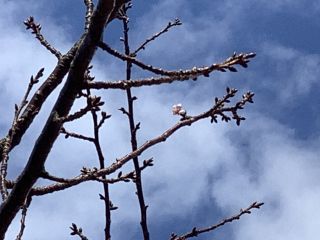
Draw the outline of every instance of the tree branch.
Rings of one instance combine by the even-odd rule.
[[[60,183],[49,185],[44,188],[40,187],[36,187],[32,189],[31,194],[36,196],[43,195],[66,189],[79,184],[83,182],[94,180],[100,177],[105,175],[109,175],[115,172],[128,162],[134,158],[139,156],[145,151],[155,145],[165,141],[178,130],[183,127],[191,125],[196,122],[207,118],[211,118],[211,122],[215,122],[218,116],[221,116],[222,114],[229,113],[232,115],[235,111],[241,110],[246,103],[252,103],[253,93],[248,92],[247,94],[243,95],[243,99],[238,102],[232,107],[225,107],[224,105],[228,103],[230,98],[231,98],[235,95],[236,91],[235,89],[230,89],[224,97],[220,99],[216,99],[214,106],[207,111],[198,115],[194,116],[188,116],[182,117],[180,121],[160,135],[152,139],[147,141],[142,145],[135,150],[124,156],[119,159],[108,167],[103,169],[98,170],[87,174],[85,173],[73,178],[67,183]],[[223,121],[229,121],[229,119],[222,118]],[[230,120],[233,119],[236,121],[238,120],[234,118],[230,118]],[[242,117],[241,120],[245,120]]]
[[[138,156],[133,157],[133,162],[136,175],[135,181],[136,189],[136,193],[138,198],[140,210],[140,223],[142,230],[144,240],[149,240],[150,239],[147,220],[147,207],[148,207],[145,203],[142,184],[141,173]],[[134,116],[134,107],[133,103],[136,98],[132,96],[131,90],[129,87],[126,91],[127,95],[128,112],[127,116],[128,116],[129,125],[131,138],[131,147],[132,151],[137,150],[137,138],[136,133],[138,128],[135,123]],[[128,24],[130,19],[127,16],[127,10],[124,6],[123,10],[123,14],[124,14],[122,19],[124,32],[124,46],[126,55],[130,55],[129,38],[128,32],[129,30]],[[131,79],[131,72],[132,66],[131,62],[127,61],[126,70],[126,79],[129,80]]]
[[[32,34],[34,34],[41,44],[42,45],[54,55],[56,56],[58,60],[61,59],[62,55],[58,50],[51,46],[41,33],[41,25],[34,22],[34,19],[31,15],[24,23],[26,27],[27,30],[30,29],[32,30]]]
[[[87,31],[88,30],[90,25],[91,19],[93,13],[94,7],[93,1],[91,0],[84,0],[84,3],[86,7],[85,25],[85,31]]]
[[[259,209],[264,203],[253,202],[248,208],[247,208],[243,210],[242,208],[240,211],[240,213],[229,218],[227,218],[223,220],[219,223],[205,228],[199,229],[198,230],[195,226],[190,232],[180,236],[175,235],[177,234],[172,234],[170,240],[185,240],[192,237],[196,237],[203,233],[212,231],[228,223],[230,223],[236,220],[240,220],[240,217],[243,215],[247,214],[251,214],[251,210],[254,209]]]
[[[129,55],[132,56],[136,56],[139,51],[144,50],[145,50],[146,45],[152,41],[153,41],[160,36],[166,32],[168,32],[169,29],[175,26],[178,26],[182,24],[182,22],[177,18],[172,22],[170,21],[164,29],[150,37],[151,38],[146,39],[144,43],[143,43],[134,51]]]
[[[105,26],[112,12],[114,11],[116,1],[100,0],[93,14],[90,26],[88,30],[80,44],[71,66],[67,80],[49,117],[46,124],[37,141],[32,151],[26,167],[19,177],[14,187],[10,193],[7,199],[0,207],[0,239],[4,239],[5,234],[10,224],[24,202],[30,190],[41,174],[44,169],[44,165],[48,155],[55,141],[59,134],[62,123],[59,121],[55,121],[55,116],[63,117],[68,114],[77,95],[81,90],[83,85],[85,72],[95,52],[97,45],[101,38]]]
[[[195,78],[202,75],[208,77],[211,72],[215,71],[219,71],[226,72],[227,70],[233,72],[237,72],[236,68],[233,67],[233,65],[240,65],[245,68],[249,65],[246,64],[249,63],[251,58],[255,57],[257,55],[254,53],[246,53],[248,54],[241,53],[239,54],[235,53],[227,59],[222,63],[218,64],[213,64],[207,67],[194,67],[191,69],[186,70],[182,70],[170,71],[159,68],[153,67],[152,65],[148,65],[138,60],[134,57],[122,54],[119,52],[113,49],[104,42],[99,42],[98,46],[105,51],[114,56],[124,61],[127,61],[131,63],[136,65],[144,70],[147,70],[153,73],[158,75],[173,76],[192,76]]]
[[[154,77],[142,79],[132,80],[107,81],[103,82],[104,81],[98,81],[86,82],[84,86],[94,89],[122,89],[124,90],[133,87],[151,86],[163,84],[168,84],[172,83],[176,81],[196,80],[198,76],[204,75],[202,76],[209,77],[209,72],[216,71],[221,71],[225,73],[226,69],[233,72],[237,71],[234,65],[240,65],[247,68],[246,64],[250,61],[248,60],[256,55],[253,53],[249,53],[245,54],[241,53],[241,54],[231,56],[223,62],[214,64],[208,67],[187,69],[183,71],[175,71],[176,75],[169,76],[156,78]]]

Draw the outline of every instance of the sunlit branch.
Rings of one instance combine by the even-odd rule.
[[[89,27],[94,8],[94,5],[92,0],[84,0],[84,3],[86,7],[85,25],[85,31],[87,31]]]
[[[213,64],[209,66],[205,67],[193,67],[192,69],[182,70],[170,71],[159,68],[153,67],[152,65],[148,65],[138,60],[134,57],[123,54],[113,49],[104,42],[99,42],[98,46],[105,51],[114,56],[124,61],[127,61],[140,67],[141,69],[146,70],[158,75],[173,76],[192,76],[197,77],[203,75],[208,77],[211,72],[215,71],[219,71],[226,72],[227,70],[233,72],[238,72],[234,65],[240,65],[246,68],[248,62],[249,64],[251,58],[255,57],[257,55],[254,53],[241,53],[239,54],[235,53],[230,57],[223,62],[219,64]]]
[[[186,240],[186,239],[199,236],[201,234],[212,231],[228,223],[230,223],[234,221],[239,220],[241,216],[247,214],[251,214],[251,210],[254,209],[259,209],[264,203],[253,202],[249,207],[245,209],[241,209],[239,214],[233,216],[225,219],[220,222],[217,224],[204,228],[199,228],[199,229],[195,227],[189,232],[183,235],[179,236],[175,235],[177,234],[172,234],[170,240]]]

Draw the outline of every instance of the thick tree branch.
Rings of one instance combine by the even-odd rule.
[[[62,123],[61,121],[55,121],[55,117],[65,117],[69,112],[77,94],[80,92],[83,86],[84,79],[84,75],[95,52],[96,47],[102,36],[104,28],[112,13],[114,10],[116,1],[100,0],[93,14],[90,26],[88,30],[80,44],[71,66],[67,80],[51,113],[43,130],[38,138],[28,161],[27,165],[22,173],[19,177],[14,187],[10,193],[7,199],[0,207],[0,239],[4,239],[5,234],[10,224],[24,202],[29,192],[34,184],[40,176],[42,171],[44,171],[44,165],[48,155],[55,141],[59,134]]]

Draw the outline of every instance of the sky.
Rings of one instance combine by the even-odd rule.
[[[138,144],[142,145],[147,140],[157,136],[180,120],[171,114],[171,106],[180,102],[190,115],[196,115],[210,108],[215,97],[224,96],[226,86],[238,88],[239,93],[235,100],[240,99],[242,94],[250,90],[255,93],[254,103],[247,106],[240,113],[247,118],[238,128],[234,122],[213,124],[205,120],[180,130],[166,141],[146,151],[140,159],[154,158],[154,166],[143,171],[143,186],[148,210],[151,239],[169,239],[171,233],[182,234],[196,227],[208,226],[236,213],[256,201],[266,203],[262,208],[234,223],[197,238],[203,240],[214,239],[251,240],[255,239],[278,240],[318,239],[320,216],[318,205],[320,200],[320,147],[319,89],[320,85],[320,23],[318,19],[320,12],[320,0],[241,0],[205,0],[201,1],[183,0],[144,1],[133,0],[133,8],[129,10],[130,24],[130,41],[133,50],[148,37],[162,29],[170,21],[178,17],[184,24],[173,29],[149,45],[137,57],[149,64],[169,70],[184,69],[220,62],[237,52],[254,52],[258,55],[250,63],[247,69],[238,67],[239,73],[214,73],[208,78],[200,78],[196,81],[174,83],[169,85],[133,89],[133,94],[139,98],[135,101],[136,121],[142,122],[138,135]],[[0,135],[5,136],[13,118],[14,104],[20,102],[31,75],[35,75],[40,68],[45,67],[44,80],[56,64],[55,57],[45,50],[24,27],[23,22],[28,16],[34,16],[36,21],[42,25],[42,31],[48,41],[64,54],[82,34],[85,10],[83,1],[1,0],[0,25],[2,32],[0,39],[1,60],[0,65]],[[27,217],[24,239],[75,239],[70,234],[69,226],[74,223],[82,227],[85,235],[90,239],[102,239],[104,226],[103,205],[98,195],[102,190],[101,184],[90,182],[65,191],[34,198]],[[109,163],[129,152],[130,143],[127,119],[118,109],[127,105],[125,92],[117,90],[104,90],[97,92],[106,103],[102,109],[112,115],[101,132],[104,152]],[[46,163],[47,170],[58,176],[68,177],[77,176],[83,166],[90,167],[99,166],[94,147],[85,142],[59,137]],[[120,208],[112,214],[112,239],[142,239],[139,224],[139,213],[134,184],[119,183],[110,187],[112,202]],[[48,100],[17,148],[10,154],[9,177],[14,179],[25,166],[32,148],[57,97],[57,90]],[[93,74],[98,81],[125,79],[124,63],[98,50],[93,62]],[[107,27],[103,40],[120,51],[124,50],[119,39],[122,33],[121,24],[115,20]],[[67,129],[88,135],[92,134],[91,118],[86,117],[66,126]],[[7,234],[6,239],[14,239],[19,229],[20,214],[17,216]],[[133,79],[152,76],[134,67]],[[77,100],[72,112],[84,106],[84,102]],[[123,168],[129,172],[133,165],[129,163]]]

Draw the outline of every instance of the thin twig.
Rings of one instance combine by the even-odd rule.
[[[32,199],[31,195],[30,197],[28,196],[24,205],[21,207],[22,211],[22,216],[20,222],[20,230],[16,238],[16,240],[21,240],[24,232],[25,226],[26,228],[25,223],[26,217],[28,208],[30,205]]]
[[[93,111],[100,110],[100,105],[101,107],[104,103],[105,102],[101,101],[101,97],[91,96],[90,95],[90,99],[87,102],[87,106],[74,113],[69,115],[65,117],[62,117],[57,119],[58,121],[67,122],[73,121],[82,117],[88,113],[88,112]]]
[[[68,181],[68,179],[63,178],[54,176],[49,173],[45,171],[44,171],[41,176],[44,180],[45,179],[61,183],[67,183]]]
[[[42,45],[54,55],[59,59],[62,57],[62,54],[56,49],[48,43],[48,42],[41,33],[41,25],[34,22],[34,19],[31,15],[24,23],[26,27],[27,30],[30,29],[32,30],[32,34],[34,34],[41,44]]]
[[[228,113],[232,114],[232,112],[239,110],[247,103],[251,103],[252,101],[253,93],[248,93],[243,96],[243,99],[231,107],[225,107],[224,104],[227,104],[230,98],[234,96],[235,92],[231,91],[222,98],[214,103],[214,106],[207,111],[195,116],[187,116],[183,118],[177,123],[175,125],[168,129],[160,135],[152,139],[147,141],[142,145],[135,150],[124,156],[118,159],[112,164],[108,167],[95,171],[94,174],[82,174],[78,176],[73,178],[67,183],[58,183],[54,184],[44,187],[34,187],[31,191],[31,195],[43,195],[54,192],[63,190],[79,184],[83,182],[95,180],[97,178],[105,175],[109,175],[117,171],[124,165],[135,157],[139,156],[148,149],[155,145],[165,141],[178,130],[183,127],[190,126],[194,123],[204,119],[211,118],[212,123],[217,116],[221,116],[221,113]],[[236,107],[239,102],[242,102],[242,107]]]
[[[69,234],[71,235],[75,235],[79,236],[81,240],[88,240],[88,239],[83,233],[82,228],[78,228],[76,224],[74,223],[71,224],[73,225],[69,228],[73,231]]]
[[[97,112],[101,109],[97,108],[97,109],[92,108],[91,110],[91,114],[93,123],[94,139],[93,143],[94,143],[96,150],[98,156],[100,169],[104,169],[105,167],[105,158],[103,154],[100,141],[99,130],[101,126],[99,126]],[[105,236],[105,240],[107,240],[111,239],[111,215],[109,190],[109,186],[107,182],[102,182],[103,186],[104,194],[103,199],[105,207],[105,230],[104,228]],[[99,106],[103,105],[103,102],[100,102],[100,98],[98,97],[91,96],[91,94],[90,89],[87,89],[87,104],[90,105],[95,106],[96,103]],[[100,177],[104,180],[107,180],[105,175]],[[89,77],[90,70],[89,68],[89,73],[87,74]],[[102,123],[101,120],[100,123]]]
[[[136,193],[138,198],[140,210],[140,223],[142,230],[144,240],[149,240],[150,237],[149,234],[147,218],[147,207],[148,207],[145,203],[142,184],[141,173],[138,156],[135,156],[133,159],[134,169],[135,167],[136,179],[135,177]],[[132,151],[137,150],[137,139],[136,132],[139,127],[136,126],[134,118],[134,107],[133,103],[135,99],[132,95],[130,87],[126,91],[127,95],[128,115],[127,113],[129,124],[131,136],[131,147]],[[122,20],[123,23],[124,41],[123,40],[126,55],[130,55],[129,38],[128,33],[129,29],[128,25],[129,19],[126,15],[126,10],[124,7],[124,16]],[[126,79],[129,80],[131,79],[131,72],[132,66],[131,62],[127,61],[126,70]]]
[[[38,83],[40,78],[43,76],[44,68],[41,68],[38,72],[35,77],[32,75],[29,82],[28,87],[24,96],[19,106],[16,105],[15,108],[16,111],[15,112],[14,123],[16,123],[21,114],[21,112],[28,102],[27,100],[30,93],[34,85]]]
[[[177,18],[172,22],[170,21],[164,29],[150,37],[151,38],[148,38],[134,51],[129,55],[132,56],[136,56],[139,51],[144,50],[145,50],[146,45],[157,38],[161,35],[168,31],[172,27],[181,25],[183,23]]]
[[[84,135],[71,132],[67,131],[66,129],[62,127],[60,130],[60,133],[65,134],[65,138],[71,137],[87,141],[92,142],[94,142],[94,138],[85,136]]]
[[[247,214],[251,214],[251,210],[254,209],[259,209],[264,203],[253,202],[249,207],[245,209],[241,209],[239,214],[233,216],[225,219],[220,222],[217,224],[204,228],[197,229],[195,226],[190,232],[189,232],[183,235],[179,236],[173,233],[171,236],[170,240],[185,240],[192,237],[196,237],[203,233],[212,231],[228,223],[230,223],[236,220],[240,220],[240,217],[243,215]]]
[[[7,171],[9,156],[10,148],[11,150],[13,136],[17,127],[18,123],[20,119],[21,112],[27,104],[28,102],[27,100],[30,93],[34,85],[39,82],[39,80],[43,75],[44,68],[41,68],[38,72],[35,77],[31,76],[27,89],[23,98],[19,106],[15,104],[15,112],[12,124],[8,136],[1,141],[1,146],[2,152],[1,150],[0,179],[0,191],[2,198],[2,200],[5,200],[8,196],[8,192],[6,188],[5,180],[6,180]]]

